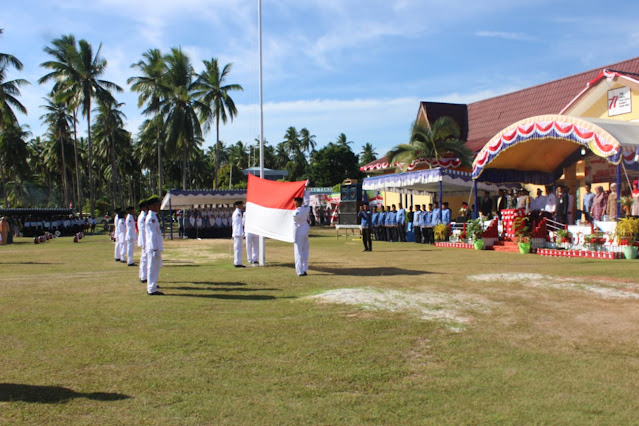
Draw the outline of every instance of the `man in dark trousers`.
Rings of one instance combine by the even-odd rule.
[[[362,238],[364,246],[364,251],[372,251],[372,214],[369,208],[369,204],[365,204],[360,207],[360,211],[358,212],[358,216],[362,230]]]
[[[560,185],[557,189],[556,202],[556,221],[562,224],[566,224],[567,222],[569,207],[569,196],[568,192],[564,187]]]

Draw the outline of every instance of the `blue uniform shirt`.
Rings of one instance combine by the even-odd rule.
[[[385,226],[386,224],[386,213],[385,211],[381,211],[379,214],[379,219],[378,226]]]
[[[443,209],[441,213],[441,220],[443,224],[447,225],[451,223],[451,210],[449,209]]]
[[[376,212],[372,214],[372,226],[374,227],[378,226],[379,222],[379,212],[376,211]]]
[[[420,226],[423,227],[427,227],[431,226],[432,211],[424,211],[421,216],[421,221]]]
[[[402,225],[405,223],[406,215],[405,209],[401,208],[403,209],[398,210],[396,216],[396,220],[397,224]]]
[[[358,212],[358,216],[360,219],[360,224],[362,228],[366,228],[366,229],[371,227],[372,217],[370,210],[363,210],[365,211],[360,211]]]
[[[413,225],[416,226],[420,226],[420,224],[422,212],[421,210],[417,210],[414,212],[413,219]]]
[[[389,225],[391,226],[395,226],[397,223],[397,212],[395,212],[391,211],[387,216],[387,220]]]
[[[431,226],[435,226],[441,223],[441,209],[439,208],[437,208],[433,210],[433,211],[431,219]]]

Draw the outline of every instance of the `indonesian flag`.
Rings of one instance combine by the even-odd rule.
[[[303,197],[307,181],[291,182],[279,182],[266,180],[249,174],[248,179],[245,221],[245,232],[287,242],[294,242],[294,224],[293,217],[295,210],[294,198]]]

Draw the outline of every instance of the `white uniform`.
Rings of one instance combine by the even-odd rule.
[[[121,262],[126,262],[126,226],[124,217],[118,217],[118,221],[116,227],[116,241],[119,246],[119,258]]]
[[[243,227],[242,212],[240,208],[236,208],[232,216],[232,235],[234,242],[234,266],[242,265],[243,261],[242,250],[242,240],[244,233]]]
[[[138,230],[138,242],[137,240],[138,247],[141,247],[141,253],[139,265],[139,277],[141,281],[147,281],[147,258],[145,246],[146,237],[145,232],[145,223],[146,213],[142,210],[137,220]]]
[[[118,240],[118,232],[117,228],[119,219],[119,216],[116,214],[114,218],[114,226],[113,237],[115,241],[115,246],[114,257],[116,261],[120,261],[120,246]]]
[[[306,205],[302,205],[295,210],[294,217],[294,244],[295,266],[297,275],[301,275],[306,274],[308,267],[309,245],[309,241],[308,236],[310,227],[308,223],[309,207]]]
[[[160,225],[156,213],[150,210],[146,215],[145,224],[145,240],[147,256],[147,293],[153,293],[159,290],[157,288],[157,283],[159,276],[160,267],[162,266],[162,261],[161,256],[163,249],[163,243]]]
[[[255,234],[250,233],[246,233],[246,245],[247,259],[250,264],[258,264],[259,242],[259,236]]]
[[[126,228],[125,239],[126,251],[128,264],[130,265],[134,263],[134,253],[135,243],[137,239],[136,222],[134,216],[131,214],[127,214],[125,224]]]

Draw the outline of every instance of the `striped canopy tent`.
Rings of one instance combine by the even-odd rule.
[[[362,190],[379,191],[385,191],[403,194],[414,195],[429,195],[437,193],[444,193],[448,195],[468,195],[470,191],[474,188],[474,184],[471,173],[462,171],[440,168],[436,168],[364,178],[362,185]],[[496,191],[500,188],[493,184],[482,182],[477,182],[477,190],[488,191]]]
[[[236,201],[246,201],[246,190],[180,190],[174,189],[168,191],[163,200],[161,206],[161,210],[173,210],[182,208],[186,208],[197,205],[233,204]]]
[[[498,133],[483,147],[474,160],[472,175],[474,179],[496,183],[516,182],[531,183],[542,185],[554,183],[562,174],[564,167],[571,165],[583,157],[583,150],[587,150],[615,165],[621,164],[622,160],[631,168],[637,169],[639,157],[639,124],[614,120],[577,117],[558,115],[544,115],[524,119],[509,126]]]

